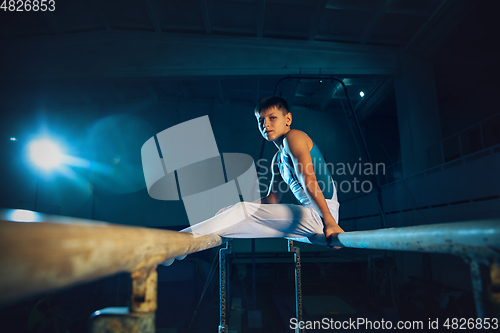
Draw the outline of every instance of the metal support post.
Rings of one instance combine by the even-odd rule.
[[[301,268],[300,251],[300,247],[293,247],[293,240],[288,240],[288,252],[294,252],[295,274],[295,285],[296,307],[296,318],[298,322],[302,321],[302,296],[301,273]],[[297,327],[295,331],[297,333],[304,333],[304,328]]]
[[[228,297],[227,260],[226,255],[231,254],[231,249],[230,242],[226,242],[226,247],[219,250],[219,278],[220,300],[220,324],[218,328],[218,333],[228,333],[227,318],[227,303]]]
[[[112,331],[118,331],[126,333],[140,332],[143,333],[155,333],[155,313],[157,306],[157,276],[156,265],[153,267],[141,269],[131,274],[132,280],[132,291],[130,308],[122,307],[115,307],[102,309],[94,312],[91,317],[91,333],[102,333]]]
[[[487,294],[485,282],[485,271],[481,264],[474,260],[473,259],[470,263],[471,278],[473,290],[473,294],[475,302],[476,312],[476,317],[484,319],[486,315],[485,311],[487,310],[487,301],[486,296]]]
[[[500,298],[498,293],[499,277],[498,268],[499,266],[494,263],[488,265],[484,265],[473,259],[470,263],[471,278],[476,309],[476,314],[477,318],[499,318],[499,310],[500,308],[499,303]]]

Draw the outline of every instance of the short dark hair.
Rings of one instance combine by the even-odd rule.
[[[255,114],[259,114],[259,116],[261,112],[273,107],[276,107],[277,109],[282,111],[283,115],[285,115],[289,113],[289,109],[288,104],[284,98],[277,96],[271,96],[263,99],[258,103],[254,111]]]

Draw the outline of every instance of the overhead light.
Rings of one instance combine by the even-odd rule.
[[[363,91],[359,91],[361,92],[359,93],[361,97],[365,97],[363,96],[365,95]]]
[[[11,136],[10,141],[16,141],[18,140],[14,137],[12,137]]]
[[[47,139],[44,139],[31,142],[29,146],[29,150],[30,156],[33,162],[38,166],[44,169],[49,169],[53,168],[57,166],[61,163],[63,156],[58,146],[54,143]]]

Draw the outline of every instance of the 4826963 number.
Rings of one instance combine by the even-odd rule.
[[[55,11],[55,0],[4,0],[0,6],[0,10],[14,12],[20,12],[27,11],[25,12],[34,11]]]

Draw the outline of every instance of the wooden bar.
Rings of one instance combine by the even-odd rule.
[[[194,236],[187,233],[141,227],[127,226],[74,218],[50,216],[29,211],[13,210],[0,210],[0,305],[5,305],[39,293],[63,288],[99,279],[122,272],[129,272],[138,279],[136,289],[140,294],[143,283],[152,278],[150,270],[165,260],[215,247],[222,243],[222,239],[217,235]],[[143,305],[136,304],[137,311],[150,311]]]

